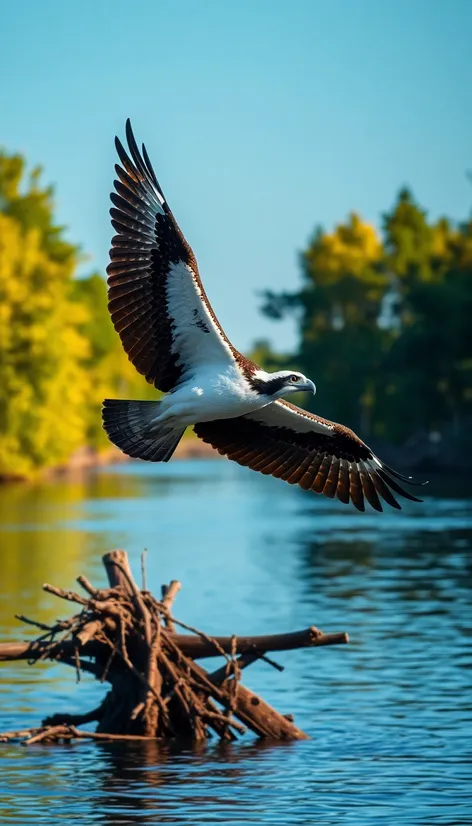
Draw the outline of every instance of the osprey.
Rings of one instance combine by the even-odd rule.
[[[385,466],[353,431],[346,427],[310,413],[283,399],[298,391],[316,392],[314,383],[300,372],[285,370],[268,373],[237,351],[221,328],[202,285],[195,258],[170,209],[152,167],[144,144],[140,153],[128,119],[126,129],[129,156],[117,137],[115,143],[121,165],[117,165],[110,213],[114,229],[108,269],[109,305],[112,321],[130,360],[147,381],[166,394],[160,401],[104,400],[103,425],[111,441],[130,457],[164,463],[171,458],[186,428],[191,425],[199,438],[239,464],[346,503],[352,502],[358,510],[365,510],[365,498],[378,512],[382,510],[381,498],[394,508],[401,508],[393,494],[421,502],[399,484],[411,480]]]

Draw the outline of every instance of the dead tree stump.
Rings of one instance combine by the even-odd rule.
[[[75,667],[78,680],[82,671],[91,672],[99,681],[110,683],[110,689],[99,707],[85,715],[71,715],[61,712],[48,719],[37,729],[0,735],[0,741],[19,736],[27,743],[49,740],[67,740],[84,737],[105,738],[166,738],[181,737],[202,740],[214,733],[223,740],[234,740],[248,728],[259,737],[281,739],[306,739],[307,735],[294,725],[289,715],[285,717],[241,684],[241,671],[260,658],[280,669],[266,654],[273,651],[347,643],[347,633],[324,634],[314,626],[299,632],[249,637],[212,637],[186,625],[172,615],[173,601],[181,586],[176,580],[162,587],[162,599],[158,600],[147,590],[138,588],[133,578],[126,551],[116,550],[104,555],[103,560],[108,579],[109,588],[97,589],[82,575],[77,578],[86,596],[46,584],[42,588],[56,596],[82,606],[79,613],[50,627],[22,616],[18,618],[41,629],[43,633],[34,641],[18,643],[0,643],[0,661],[26,659],[31,663],[39,660],[53,659]],[[194,660],[222,655],[225,664],[211,673]],[[76,726],[97,721],[96,732],[80,731]],[[191,633],[175,633],[176,626]]]

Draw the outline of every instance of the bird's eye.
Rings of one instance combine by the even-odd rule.
[[[291,375],[289,379],[290,382],[295,383],[299,381],[299,376],[295,375]]]

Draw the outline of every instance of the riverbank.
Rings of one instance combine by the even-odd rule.
[[[419,433],[414,435],[403,446],[395,446],[388,443],[367,440],[373,450],[384,462],[400,471],[415,475],[427,473],[443,472],[466,473],[472,468],[472,445],[463,432],[458,435],[450,429],[444,433]],[[45,480],[77,474],[92,469],[129,462],[131,459],[114,446],[99,451],[91,447],[85,446],[75,451],[66,463],[38,471],[35,478]],[[220,458],[219,454],[208,444],[203,442],[190,431],[178,445],[172,459],[185,459]],[[7,476],[0,476],[0,483],[28,481],[29,477],[12,474]]]
[[[116,447],[111,447],[101,451],[88,446],[84,446],[73,453],[68,461],[56,466],[39,470],[34,479],[47,480],[53,480],[61,477],[74,475],[97,468],[122,464],[133,461]],[[208,444],[190,436],[182,439],[175,452],[173,459],[181,459],[219,458],[219,454]],[[0,484],[29,481],[31,478],[16,474],[0,476]]]
[[[95,468],[126,463],[130,461],[136,461],[124,454],[117,448],[111,447],[103,451],[98,451],[90,447],[83,447],[74,453],[66,464],[44,470],[41,474],[42,478],[57,478],[58,476],[71,474]],[[211,446],[199,440],[189,437],[184,439],[179,443],[172,459],[183,459],[214,458],[219,456]]]

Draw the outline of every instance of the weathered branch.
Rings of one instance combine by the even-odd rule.
[[[237,635],[236,650],[237,654],[256,652],[262,653],[289,650],[305,647],[313,647],[344,644],[348,643],[349,638],[347,633],[325,634],[312,626],[301,631],[269,635],[243,636]],[[196,659],[219,655],[216,647],[197,636],[176,634],[171,637],[186,656]],[[213,636],[213,640],[224,652],[230,654],[232,650],[232,636]]]
[[[110,740],[155,741],[155,736],[146,736],[136,735],[93,732],[77,729],[75,725],[71,724],[64,724],[62,725],[45,725],[41,727],[24,730],[4,732],[0,736],[0,742],[7,742],[13,740],[22,739],[25,745],[30,745],[40,742],[53,742],[68,741],[74,739],[88,739],[105,741]]]
[[[72,591],[67,591],[63,589],[59,588],[48,583],[43,583],[43,590],[65,600],[74,602],[81,605],[85,606],[88,604],[88,600],[82,597],[76,593]]]
[[[133,595],[133,590],[130,584],[133,580],[132,573],[129,564],[127,553],[123,550],[117,549],[105,554],[102,559],[107,575],[110,587],[121,587],[126,595]]]
[[[32,661],[40,659],[51,659],[60,660],[64,658],[73,657],[78,644],[72,640],[66,640],[59,643],[44,641],[28,641],[4,643],[0,643],[0,661],[28,660]],[[81,649],[81,656],[94,657],[100,656],[105,649],[105,645],[94,640],[87,642],[85,646]]]
[[[165,611],[165,615],[164,619],[166,627],[171,631],[175,631],[175,626],[171,616],[170,615],[171,609],[175,598],[178,592],[181,588],[181,583],[177,580],[172,580],[168,586],[166,585],[161,585],[162,600],[162,604]]]
[[[236,653],[240,654],[290,650],[305,647],[316,647],[349,643],[349,638],[347,633],[324,634],[313,627],[301,631],[282,634],[237,637]],[[51,649],[51,659],[60,659],[64,656],[72,656],[76,646],[70,639],[61,643],[39,642],[30,642],[0,643],[0,661],[43,658],[46,650]],[[196,659],[218,656],[214,646],[197,636],[172,633],[168,635],[186,656]],[[98,656],[101,644],[93,640],[85,643],[81,649],[81,656]],[[215,636],[215,641],[227,654],[231,653],[231,637]]]

